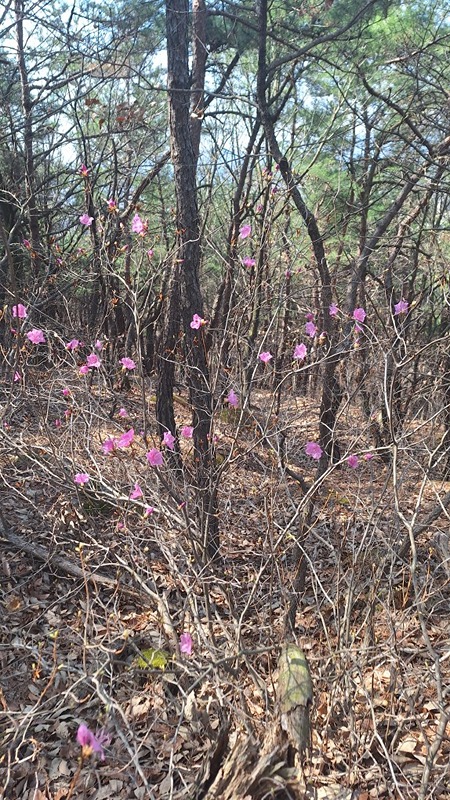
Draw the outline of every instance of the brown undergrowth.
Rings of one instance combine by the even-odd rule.
[[[385,798],[449,797],[448,687],[450,683],[448,517],[445,511],[417,537],[416,562],[397,556],[407,530],[398,512],[412,521],[421,481],[424,493],[416,513],[419,524],[449,488],[428,470],[425,456],[434,432],[407,433],[399,449],[396,473],[375,454],[367,462],[362,456],[371,449],[358,408],[342,413],[338,433],[346,455],[318,484],[309,508],[296,474],[313,487],[316,464],[304,454],[305,442],[317,438],[315,401],[291,395],[276,418],[270,412],[270,395],[256,394],[254,411],[218,411],[215,430],[220,480],[221,561],[214,565],[201,560],[189,476],[192,442],[183,441],[184,475],[148,467],[144,452],[156,442],[151,401],[148,406],[148,441],[137,433],[143,425],[141,399],[133,394],[113,397],[93,388],[89,396],[61,399],[62,381],[52,378],[52,385],[32,386],[11,405],[1,444],[2,491],[1,556],[1,768],[4,798],[60,800],[67,798],[189,798],[240,797],[225,788],[227,763],[243,798]],[[314,682],[313,736],[302,780],[267,748],[267,736],[276,724],[276,666],[297,569],[298,547],[307,564],[305,588],[299,599],[294,637],[307,653]],[[109,735],[105,761],[93,757],[80,764],[76,733],[80,722]],[[134,444],[109,456],[102,453],[102,441],[134,427]],[[143,652],[164,651],[164,666],[138,661]],[[194,643],[192,655],[179,653],[179,636],[188,631]],[[72,476],[80,469],[92,475],[88,487],[77,489]],[[179,426],[190,423],[182,397],[176,409]],[[357,469],[350,469],[344,458],[353,452],[361,456]],[[286,443],[287,474],[280,461],[280,434]],[[128,497],[138,481],[144,498],[132,502]],[[127,406],[128,419],[116,416],[120,406]]]

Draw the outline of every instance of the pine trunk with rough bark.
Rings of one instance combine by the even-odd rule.
[[[172,160],[176,201],[176,247],[173,268],[174,274],[179,273],[179,280],[173,282],[172,288],[180,294],[180,319],[189,395],[193,413],[195,474],[196,482],[197,509],[206,557],[212,558],[217,554],[219,545],[212,437],[212,403],[204,328],[193,329],[190,324],[195,314],[203,318],[203,300],[199,280],[200,252],[200,224],[197,200],[196,172],[197,168],[198,126],[191,126],[191,79],[189,71],[189,0],[168,0],[166,6],[169,118]],[[173,359],[163,355],[159,359],[158,393],[164,392],[164,397],[158,398],[159,408],[164,402],[171,432],[176,436],[176,430],[172,428],[173,408]],[[197,75],[195,79],[196,89],[196,109],[201,107],[202,77]],[[203,14],[201,3],[197,3],[193,13]],[[169,326],[174,327],[173,310],[169,317]],[[194,26],[198,34],[201,26]]]

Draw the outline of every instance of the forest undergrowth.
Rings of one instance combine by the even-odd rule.
[[[417,535],[415,558],[398,556],[407,531],[401,517],[422,523],[450,487],[430,471],[424,481],[425,431],[416,436],[412,422],[403,429],[409,447],[400,448],[395,470],[381,459],[364,435],[367,425],[358,406],[345,406],[336,432],[346,456],[314,485],[316,464],[305,452],[305,443],[316,438],[317,405],[314,398],[286,392],[278,415],[270,413],[272,394],[263,387],[254,392],[252,409],[217,409],[214,430],[219,478],[220,557],[214,562],[204,561],[191,514],[192,492],[188,476],[194,454],[188,428],[181,442],[184,470],[152,465],[145,452],[159,447],[151,392],[143,399],[139,383],[106,388],[90,373],[84,387],[57,369],[41,373],[30,369],[27,386],[9,387],[8,413],[1,436],[2,493],[0,523],[1,559],[1,771],[4,797],[20,800],[60,800],[67,798],[241,798],[449,798],[448,687],[450,683],[448,514],[444,511]],[[276,723],[276,669],[281,646],[286,636],[286,613],[296,588],[299,556],[306,560],[306,579],[298,600],[294,637],[308,657],[314,688],[311,743],[300,782],[297,768],[267,757],[267,735]],[[81,724],[98,733],[100,751],[81,758],[76,732]],[[235,754],[242,795],[216,788]],[[181,389],[176,400],[177,427],[190,426],[188,398]],[[306,527],[305,487],[313,504]],[[356,469],[346,459],[356,448],[360,455]],[[280,438],[285,442],[285,457],[280,457]],[[88,483],[74,479],[89,474]]]

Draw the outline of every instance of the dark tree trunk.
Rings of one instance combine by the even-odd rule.
[[[40,274],[42,265],[43,255],[39,223],[39,211],[36,196],[36,185],[33,120],[33,102],[30,89],[27,66],[25,59],[24,30],[24,5],[23,0],[15,0],[14,9],[15,9],[18,64],[20,79],[24,120],[23,132],[25,165],[25,178],[27,201],[28,216],[31,244],[31,254],[34,273],[36,277]]]
[[[174,268],[181,278],[172,285],[180,286],[180,307],[189,394],[193,412],[196,487],[198,499],[197,507],[206,557],[215,557],[219,548],[212,438],[212,400],[203,328],[193,329],[190,324],[195,313],[203,318],[203,300],[199,283],[200,247],[200,226],[197,202],[196,167],[197,160],[192,137],[190,110],[191,105],[188,38],[189,24],[189,0],[167,0],[166,8],[169,114],[172,159],[176,199],[177,248]],[[159,360],[158,395],[164,387],[167,419],[171,423],[167,426],[176,435],[173,413],[173,375],[174,361],[163,356]],[[197,90],[201,90],[201,80],[198,74],[196,78]],[[175,318],[169,314],[169,325],[175,325]],[[201,13],[201,4],[198,3],[194,13]],[[157,418],[160,425],[164,420]]]
[[[258,105],[269,149],[277,164],[294,203],[304,222],[311,244],[316,265],[320,278],[321,327],[327,338],[329,345],[329,355],[324,360],[322,383],[322,395],[320,411],[319,428],[320,442],[324,452],[319,469],[324,470],[328,461],[336,458],[338,447],[334,439],[335,420],[341,397],[341,391],[335,372],[339,358],[332,356],[334,333],[334,324],[328,312],[332,299],[332,285],[323,240],[316,218],[306,204],[294,178],[290,164],[280,148],[275,134],[274,121],[278,115],[269,108],[267,97],[267,65],[266,60],[267,38],[267,0],[261,0],[259,5],[260,15],[257,87]]]

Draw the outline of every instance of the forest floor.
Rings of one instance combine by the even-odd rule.
[[[397,556],[408,529],[402,519],[420,524],[450,488],[423,467],[430,448],[425,428],[407,430],[395,471],[377,455],[365,461],[367,424],[354,407],[343,410],[337,433],[345,454],[360,453],[359,465],[352,470],[345,461],[322,479],[313,496],[312,514],[305,528],[305,496],[296,474],[312,486],[317,464],[304,453],[305,441],[317,439],[315,400],[288,393],[277,417],[270,410],[271,394],[254,392],[254,413],[218,412],[216,429],[218,465],[223,469],[219,484],[220,562],[201,563],[195,525],[190,523],[192,443],[184,440],[185,478],[172,478],[167,467],[152,469],[144,460],[150,442],[137,435],[132,445],[111,455],[102,454],[101,444],[108,436],[141,426],[142,398],[133,392],[105,396],[94,388],[82,404],[74,386],[68,400],[60,395],[65,378],[51,376],[15,394],[0,441],[1,492],[0,563],[0,773],[4,797],[15,800],[122,799],[188,800],[287,798],[450,798],[450,697],[450,560],[448,550],[449,518],[445,511],[416,535],[417,558]],[[276,671],[297,570],[297,544],[307,562],[305,587],[298,598],[295,638],[307,655],[313,680],[312,740],[303,771],[268,753],[267,736],[277,727]],[[75,734],[82,723],[106,733],[105,756],[81,759]],[[95,476],[89,487],[77,489],[72,476],[80,468]],[[180,426],[190,423],[186,399],[178,398],[176,419]],[[192,654],[180,653],[178,643],[183,631],[192,634]],[[280,430],[285,438],[287,475],[277,454]],[[135,503],[128,496],[137,481],[144,497]],[[128,419],[117,417],[119,406],[127,406]]]

